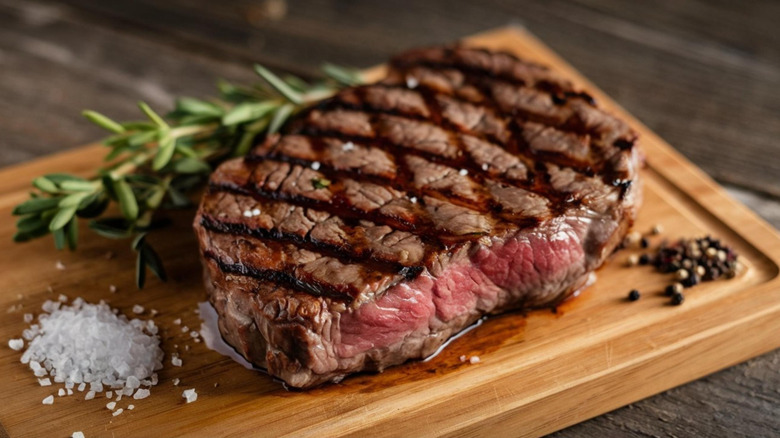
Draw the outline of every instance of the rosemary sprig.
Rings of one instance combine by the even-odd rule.
[[[254,70],[264,81],[251,86],[241,86],[222,81],[218,83],[220,97],[206,100],[186,97],[178,99],[174,110],[163,117],[142,101],[138,105],[146,120],[118,122],[95,111],[84,110],[83,114],[89,121],[112,133],[102,142],[108,149],[103,166],[90,179],[63,173],[43,175],[32,180],[34,188],[28,200],[16,206],[12,213],[19,217],[13,241],[22,243],[52,233],[56,249],[76,249],[78,240],[78,218],[90,219],[89,227],[99,235],[113,239],[132,239],[131,248],[137,253],[136,282],[139,289],[144,286],[147,268],[164,282],[166,275],[162,260],[147,240],[147,233],[164,225],[155,215],[161,208],[183,208],[193,205],[188,194],[205,180],[214,166],[226,158],[246,154],[261,134],[271,134],[279,131],[291,116],[314,103],[331,96],[341,87],[360,83],[360,77],[355,71],[328,64],[322,67],[327,79],[313,84],[291,75],[281,78],[262,66],[256,64]],[[122,216],[105,216],[111,204],[116,204]]]

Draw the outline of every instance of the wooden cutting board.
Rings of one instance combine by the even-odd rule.
[[[473,436],[534,436],[552,432],[780,347],[780,235],[745,207],[730,198],[712,180],[609,99],[531,35],[519,28],[505,28],[468,38],[468,44],[506,50],[554,67],[574,80],[614,112],[627,119],[640,134],[649,165],[644,171],[646,199],[635,228],[643,232],[660,223],[668,231],[652,241],[712,234],[738,249],[744,268],[736,279],[706,283],[688,291],[683,306],[671,306],[661,292],[670,279],[648,267],[626,268],[623,261],[631,251],[623,251],[598,271],[598,282],[554,313],[545,310],[525,316],[515,314],[492,318],[460,338],[432,360],[406,364],[377,375],[359,375],[309,392],[288,392],[267,376],[246,368],[194,341],[172,321],[180,317],[189,328],[200,327],[196,304],[204,299],[195,239],[190,229],[191,211],[173,214],[174,228],[149,237],[168,264],[170,281],[164,284],[154,280],[141,292],[133,286],[134,257],[127,242],[107,241],[82,228],[82,244],[77,253],[55,252],[50,238],[19,245],[10,242],[15,226],[9,217],[12,207],[26,198],[30,180],[36,175],[63,170],[86,175],[99,164],[104,151],[100,146],[90,146],[0,171],[0,242],[4,242],[0,257],[0,372],[4,377],[0,423],[9,436],[68,436],[79,429],[89,436]],[[167,362],[150,398],[132,401],[136,409],[112,418],[105,399],[85,401],[83,393],[57,398],[51,407],[40,403],[58,387],[40,387],[31,371],[19,363],[20,353],[9,349],[6,340],[19,337],[25,326],[22,313],[37,313],[45,299],[55,299],[60,293],[94,302],[103,299],[130,316],[134,303],[156,311]],[[187,405],[180,395],[188,387],[197,389],[199,401]],[[643,299],[631,303],[624,299],[632,287],[643,291]],[[181,368],[170,366],[169,354],[178,350],[184,363]],[[459,356],[480,356],[479,364],[461,363]],[[118,293],[109,293],[110,284],[118,287]],[[59,259],[66,269],[54,268]],[[381,75],[381,67],[368,74]],[[117,405],[126,409],[127,399]]]

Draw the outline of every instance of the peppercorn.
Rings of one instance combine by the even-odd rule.
[[[665,295],[671,297],[676,291],[674,285],[668,285],[665,289]]]
[[[677,279],[682,280],[684,280],[690,277],[690,274],[688,270],[684,269],[680,269],[676,271],[676,275]]]
[[[647,248],[649,247],[649,243],[648,239],[643,237],[640,241],[640,244],[641,248]]]
[[[628,299],[631,301],[636,301],[640,299],[640,293],[638,290],[634,289],[630,291],[630,292],[628,295]]]
[[[700,281],[700,280],[699,276],[695,273],[693,273],[686,278],[682,280],[682,284],[687,288],[687,287],[691,287],[697,285]]]
[[[639,258],[638,263],[641,265],[646,265],[649,263],[650,259],[649,255],[647,254],[642,254]]]
[[[672,304],[677,305],[681,305],[684,301],[684,295],[681,293],[677,292],[672,295],[671,300]]]

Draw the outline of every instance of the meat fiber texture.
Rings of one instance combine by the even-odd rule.
[[[247,359],[293,387],[306,388],[362,371],[379,371],[408,360],[428,357],[450,337],[487,314],[554,306],[585,285],[591,273],[614,251],[633,221],[641,199],[640,156],[635,134],[626,123],[601,110],[590,96],[545,67],[503,53],[455,46],[412,50],[391,60],[388,76],[380,83],[349,88],[296,117],[281,135],[268,136],[246,157],[225,162],[213,174],[195,220],[208,294],[218,314],[221,336]]]

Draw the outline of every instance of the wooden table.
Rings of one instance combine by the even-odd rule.
[[[481,30],[510,23],[522,23],[621,104],[776,227],[780,227],[780,74],[780,34],[777,30],[780,4],[771,1],[698,3],[669,0],[651,5],[638,2],[600,1],[537,1],[520,3],[505,1],[350,2],[320,1],[220,1],[194,0],[89,2],[85,1],[0,0],[0,165],[8,165],[95,140],[103,134],[81,119],[79,110],[90,107],[122,120],[137,116],[135,101],[142,99],[159,108],[168,108],[177,95],[208,96],[217,77],[246,82],[254,79],[249,66],[251,61],[309,76],[323,60],[362,67],[381,62],[388,55],[411,46],[450,41]],[[780,351],[776,351],[708,377],[556,433],[561,436],[770,436],[780,431]]]

